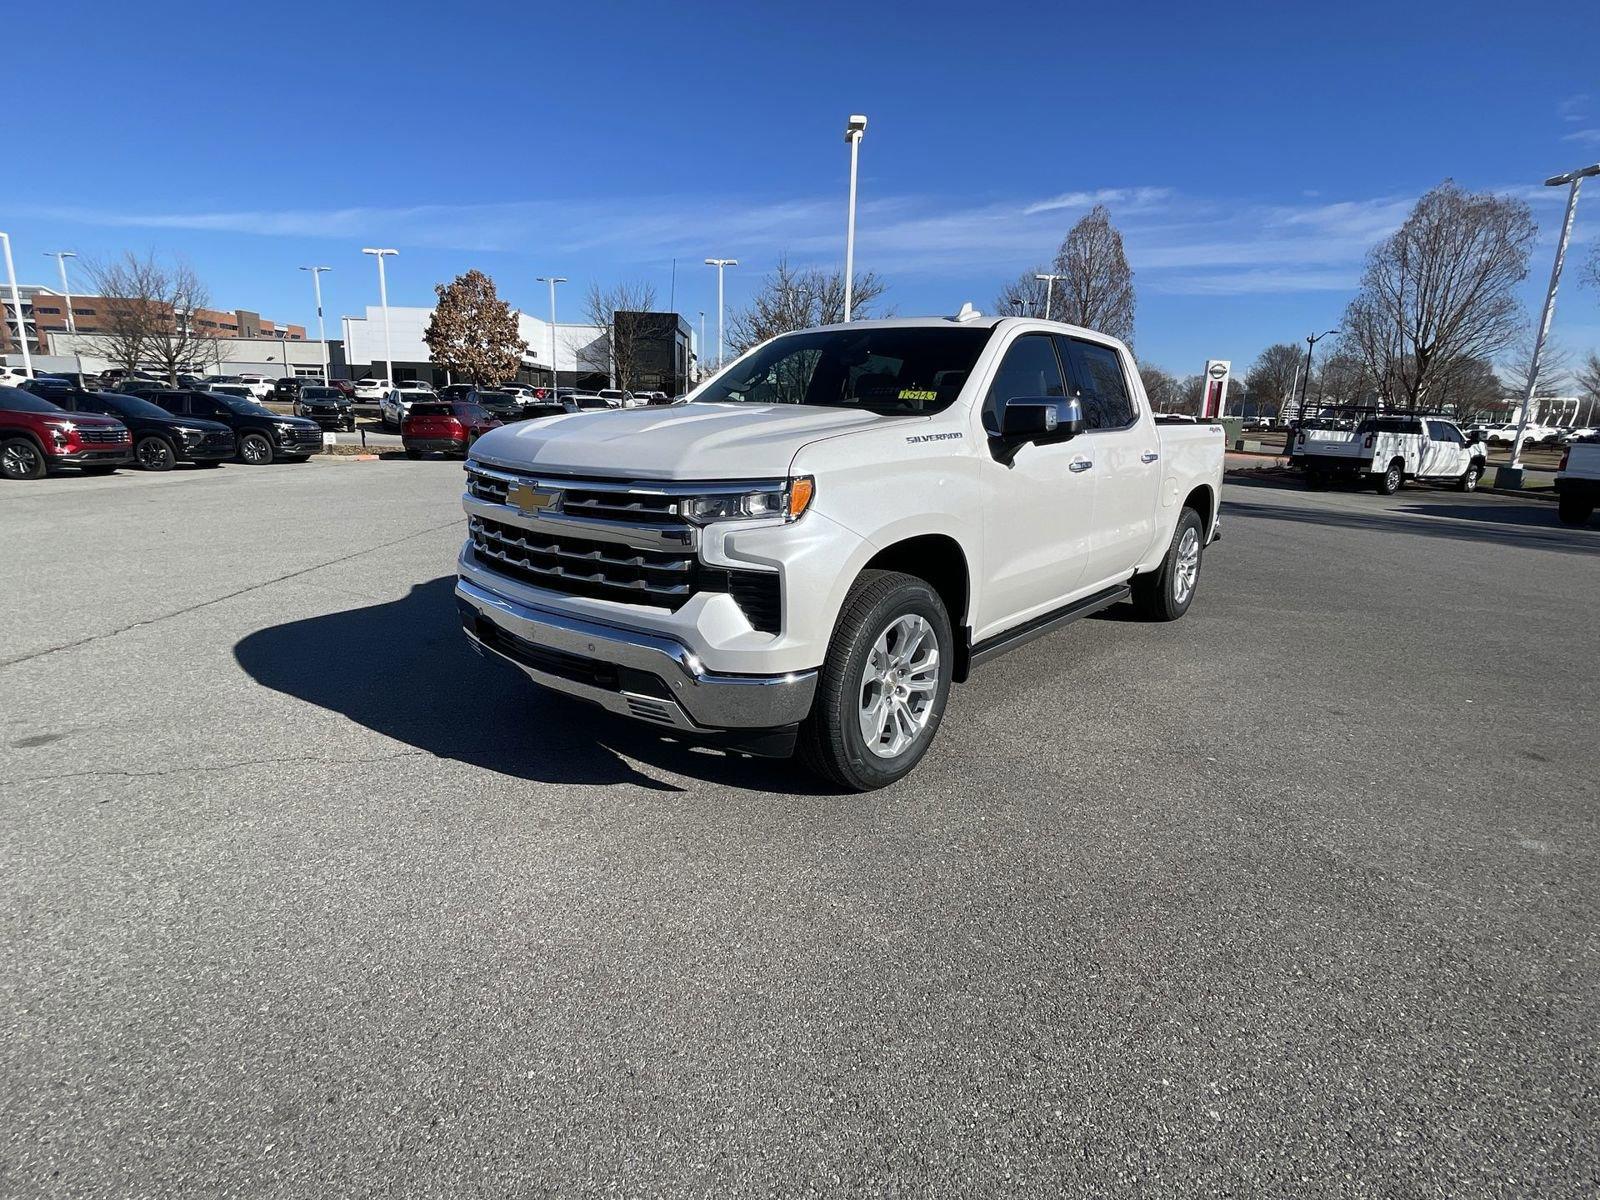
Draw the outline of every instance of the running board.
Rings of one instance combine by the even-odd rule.
[[[1127,583],[1118,584],[1033,619],[1013,629],[1002,632],[972,647],[968,660],[969,668],[982,664],[1054,631],[1082,617],[1092,614],[1131,597],[1131,590]]]

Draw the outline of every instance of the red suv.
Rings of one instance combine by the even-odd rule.
[[[67,411],[42,398],[20,389],[0,386],[0,478],[13,480],[36,479],[61,466],[77,466],[86,474],[106,474],[132,462],[132,437],[126,425],[111,417]]]
[[[402,440],[407,458],[417,459],[427,452],[465,455],[473,442],[486,431],[503,424],[479,405],[467,402],[413,402],[402,424]]]

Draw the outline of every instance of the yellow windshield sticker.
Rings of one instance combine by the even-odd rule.
[[[902,400],[925,401],[935,401],[936,393],[930,390],[904,389],[899,392],[898,398]]]

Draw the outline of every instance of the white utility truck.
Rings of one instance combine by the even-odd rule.
[[[800,752],[812,767],[848,790],[879,788],[911,772],[934,738],[952,685],[978,665],[1083,615],[1129,599],[1151,620],[1180,618],[1195,596],[1204,548],[1216,534],[1225,441],[1218,425],[1158,422],[1125,345],[1085,329],[1030,318],[983,318],[966,307],[956,317],[865,321],[785,334],[752,349],[672,406],[575,413],[494,429],[475,442],[467,469],[468,538],[458,558],[457,605],[472,644],[511,661],[538,683],[646,722],[757,754]]]
[[[1563,456],[1554,483],[1558,496],[1558,512],[1561,522],[1572,525],[1583,525],[1589,521],[1600,501],[1600,435],[1591,435],[1569,445]]]
[[[1312,486],[1323,486],[1335,479],[1371,482],[1384,494],[1395,494],[1407,479],[1453,484],[1462,491],[1474,491],[1485,469],[1486,448],[1476,434],[1466,434],[1450,419],[1434,415],[1388,411],[1341,422],[1309,422],[1296,433],[1291,456],[1303,468]]]

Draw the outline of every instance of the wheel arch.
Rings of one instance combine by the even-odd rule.
[[[876,551],[856,574],[869,570],[896,571],[922,579],[934,589],[944,604],[957,640],[954,680],[959,682],[966,678],[969,666],[970,635],[971,571],[966,551],[954,537],[941,533],[924,533],[905,537]]]
[[[1206,541],[1210,540],[1217,512],[1217,502],[1215,492],[1210,484],[1203,483],[1193,487],[1184,498],[1180,508],[1190,508],[1195,510],[1201,519]]]

